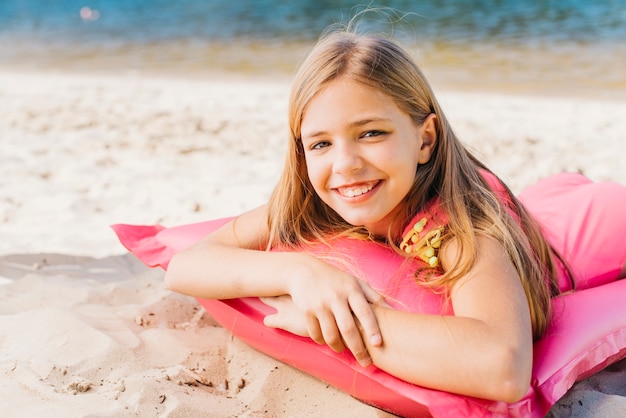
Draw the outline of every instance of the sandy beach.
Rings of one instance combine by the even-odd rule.
[[[281,169],[287,133],[286,108],[291,77],[218,77],[186,79],[126,72],[88,75],[0,70],[0,406],[4,417],[54,416],[109,417],[139,416],[210,417],[385,417],[391,415],[364,404],[318,380],[251,349],[216,324],[193,299],[171,293],[162,285],[163,272],[146,268],[121,246],[109,226],[116,223],[178,225],[236,214],[266,202]],[[540,178],[563,171],[582,172],[595,181],[611,180],[626,184],[626,101],[567,95],[542,96],[492,92],[440,90],[434,86],[443,107],[460,137],[517,193]],[[626,360],[578,384],[551,410],[551,417],[613,417],[626,415]]]

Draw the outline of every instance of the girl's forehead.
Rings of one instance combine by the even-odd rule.
[[[345,77],[343,77],[332,81],[323,86],[311,99],[303,110],[301,121],[303,125],[309,116],[321,116],[328,117],[358,113],[362,112],[367,113],[375,113],[386,114],[401,111],[392,97],[381,89],[369,85],[362,82]]]

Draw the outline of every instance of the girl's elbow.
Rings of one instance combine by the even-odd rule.
[[[517,377],[511,377],[511,378],[504,380],[501,385],[497,399],[509,403],[514,403],[519,401],[527,394],[530,387],[530,379],[520,379]]]
[[[174,275],[169,272],[166,272],[164,278],[164,283],[166,288],[171,291],[177,291],[177,283],[175,279]]]
[[[164,280],[165,287],[169,290],[176,292],[183,293],[182,283],[179,279],[180,275],[176,272],[178,271],[176,260],[176,255],[170,261],[167,269],[165,273]]]
[[[172,292],[177,292],[179,291],[178,286],[179,286],[175,275],[169,272],[165,272],[165,277],[163,277],[163,282],[165,283],[165,287],[169,290],[174,291]]]
[[[530,356],[525,350],[521,350],[517,348],[506,348],[499,357],[499,361],[494,362],[496,377],[494,380],[493,391],[494,399],[510,403],[514,403],[522,399],[527,393],[530,387],[531,382],[532,364],[532,350]]]

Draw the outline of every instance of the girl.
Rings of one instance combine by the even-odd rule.
[[[327,34],[315,47],[297,73],[290,100],[289,120],[291,135],[284,171],[268,205],[241,215],[189,249],[177,254],[169,265],[165,281],[170,289],[197,297],[223,299],[258,295],[278,312],[265,318],[266,324],[308,337],[337,351],[348,348],[364,368],[372,364],[400,378],[427,387],[476,397],[513,402],[524,396],[530,385],[533,340],[541,336],[549,321],[551,300],[570,278],[569,271],[527,210],[493,174],[464,148],[454,134],[422,73],[402,49],[387,39],[344,31]],[[376,241],[390,246],[420,264],[414,276],[418,284],[445,293],[455,314],[451,316],[414,313],[393,309],[365,282],[319,259],[301,252],[268,252],[278,246],[295,249],[313,242],[328,242],[337,236]],[[606,280],[614,280],[626,273],[626,244],[617,241]],[[626,188],[615,186],[621,200],[617,213],[626,213]],[[570,262],[577,255],[561,244]]]

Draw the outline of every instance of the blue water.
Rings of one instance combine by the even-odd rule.
[[[176,39],[226,40],[249,37],[279,40],[314,39],[328,24],[347,19],[354,11],[364,8],[354,1],[292,0],[1,0],[0,5],[0,34],[7,40],[7,35],[34,40],[90,42],[151,42]],[[410,1],[377,1],[374,6],[387,6],[399,11],[414,13],[406,18],[419,38],[451,40],[523,40],[601,42],[616,40],[623,41],[626,36],[626,0],[591,1],[587,0],[546,0],[542,1],[490,0],[432,0]],[[97,19],[82,19],[79,12],[84,6],[98,12]]]
[[[293,71],[305,51],[328,25],[346,21],[365,4],[390,8],[399,11],[385,18],[372,13],[367,15],[364,24],[367,29],[394,33],[416,46],[430,72],[453,83],[472,85],[475,75],[498,84],[542,82],[546,87],[561,84],[567,89],[573,83],[607,90],[626,89],[626,0],[536,0],[398,0],[365,2],[338,0],[0,0],[0,68],[104,70],[128,69],[196,73],[217,70],[232,72]],[[467,71],[464,78],[452,71],[461,67]],[[400,21],[393,20],[406,12],[406,16]]]

